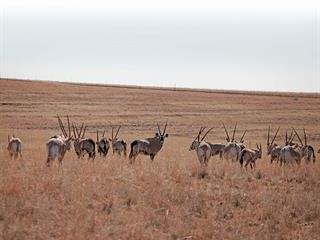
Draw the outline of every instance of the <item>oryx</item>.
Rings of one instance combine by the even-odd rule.
[[[249,163],[251,168],[255,167],[255,163],[258,158],[261,159],[262,155],[262,147],[260,143],[260,146],[257,144],[256,143],[257,149],[243,149],[240,154],[240,163],[242,168],[245,161],[245,166],[247,169],[247,166]]]
[[[98,150],[98,154],[99,152],[100,156],[103,155],[103,157],[106,157],[108,153],[110,146],[108,139],[105,136],[105,130],[104,130],[101,138],[99,138],[99,133],[97,129],[97,139],[96,143]]]
[[[189,151],[195,150],[197,154],[198,159],[202,167],[202,165],[203,165],[207,166],[209,160],[212,155],[212,149],[209,143],[208,143],[204,140],[207,135],[212,129],[211,127],[206,133],[205,133],[201,139],[200,138],[200,137],[202,133],[205,129],[205,127],[201,127],[197,135],[191,144]]]
[[[167,123],[166,123],[163,131],[162,134],[158,123],[157,124],[158,131],[157,134],[156,132],[154,137],[141,140],[134,140],[131,144],[131,149],[129,157],[130,163],[133,163],[137,156],[141,153],[146,154],[144,155],[149,155],[151,160],[153,160],[156,155],[161,149],[164,143],[165,138],[167,138],[168,134],[166,133]]]
[[[274,142],[276,138],[280,128],[279,126],[278,128],[270,144],[270,127],[269,125],[268,131],[267,148],[267,155],[270,155],[270,161],[272,164],[274,160],[279,161],[280,152],[282,148],[282,146],[280,146],[275,143]]]
[[[240,142],[236,142],[234,136],[235,138],[236,127],[237,129],[237,124],[236,122],[234,130],[233,132],[232,139],[230,139],[228,132],[224,124],[225,123],[222,123],[226,134],[226,137],[227,143],[224,149],[223,150],[223,158],[228,160],[230,159],[233,161],[237,161],[239,160],[241,149],[242,151],[245,147],[243,143],[244,142],[243,140],[246,133],[246,129],[244,132],[240,140]]]
[[[17,159],[18,157],[18,155],[20,155],[20,159],[22,159],[22,141],[18,138],[15,137],[13,133],[13,135],[11,138],[8,134],[8,142],[7,149],[9,153],[11,160],[12,158]]]
[[[311,160],[312,157],[313,163],[315,163],[315,159],[316,160],[314,148],[310,145],[308,145],[307,140],[307,136],[305,130],[306,129],[303,129],[304,135],[304,144],[302,141],[300,137],[296,131],[296,134],[297,136],[301,145],[300,147],[301,157],[305,159],[306,163],[309,163]]]
[[[60,128],[63,134],[64,135],[56,135],[48,140],[46,144],[47,150],[47,166],[50,166],[50,162],[58,158],[60,165],[62,164],[62,161],[67,150],[69,151],[71,149],[71,145],[73,138],[71,134],[70,123],[68,115],[67,117],[69,134],[66,132],[63,124],[59,116],[57,116]]]
[[[86,125],[83,130],[84,123],[83,123],[79,131],[77,127],[75,124],[72,124],[73,130],[75,136],[74,143],[74,148],[76,153],[79,159],[85,155],[86,152],[88,155],[88,159],[92,158],[90,159],[94,160],[95,158],[95,141],[90,138],[84,138],[87,127]]]
[[[286,137],[285,146],[281,149],[279,158],[280,162],[281,167],[282,165],[283,164],[292,164],[296,163],[299,165],[300,165],[302,156],[301,153],[301,147],[296,145],[297,144],[292,144],[292,141],[295,135],[297,135],[297,132],[293,129],[295,133],[292,138],[292,133],[288,140],[288,138],[287,131],[286,133]]]
[[[121,127],[122,126],[119,126],[117,131],[115,135],[114,134],[114,129],[112,126],[112,137],[108,139],[111,143],[112,148],[113,152],[114,153],[112,154],[117,153],[120,157],[122,152],[126,158],[127,154],[127,146],[126,142],[122,139],[118,139],[118,134]]]

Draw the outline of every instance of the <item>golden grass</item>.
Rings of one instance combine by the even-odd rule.
[[[238,164],[211,158],[205,173],[200,168],[195,153],[187,151],[193,137],[200,125],[216,126],[208,138],[213,142],[224,142],[224,135],[219,121],[223,120],[231,127],[237,119],[240,130],[248,129],[247,144],[254,146],[256,141],[265,145],[266,131],[269,124],[282,126],[282,138],[285,125],[305,127],[310,134],[310,143],[319,147],[319,139],[320,99],[293,95],[287,97],[225,94],[99,87],[95,86],[82,86],[54,83],[0,81],[0,142],[1,146],[0,191],[0,239],[294,239],[318,239],[320,235],[320,163],[303,165],[298,169],[294,167],[280,168],[276,164],[270,165],[267,156],[258,161],[256,170],[244,171]],[[136,137],[147,137],[153,134],[155,119],[162,123],[169,119],[168,132],[170,136],[154,162],[143,156],[139,157],[134,165],[130,165],[127,159],[115,157],[110,152],[106,160],[97,157],[95,162],[76,159],[74,151],[67,153],[61,169],[56,161],[50,169],[46,167],[45,141],[52,135],[58,132],[57,122],[54,117],[57,113],[62,115],[69,114],[72,120],[80,122],[85,120],[89,127],[88,135],[94,137],[95,129],[120,123],[124,125],[120,135],[129,143]],[[23,160],[10,160],[5,148],[7,136],[13,130],[24,141]]]

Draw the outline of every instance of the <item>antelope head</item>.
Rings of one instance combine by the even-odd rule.
[[[79,144],[80,140],[84,138],[87,126],[84,127],[84,123],[82,123],[81,127],[79,130],[76,124],[74,123],[72,123],[73,132],[75,137],[74,138],[74,148],[77,154],[80,154]]]
[[[109,142],[110,141],[113,143],[117,141],[118,139],[118,134],[121,127],[121,124],[118,128],[118,129],[115,135],[114,134],[114,127],[112,127],[112,136],[113,137],[109,138]]]
[[[68,114],[67,116],[68,132],[67,134],[67,130],[66,132],[64,125],[60,117],[57,115],[58,120],[60,128],[63,134],[64,140],[65,146],[66,144],[66,149],[69,151],[71,148],[71,143],[73,139],[73,137],[71,133],[70,123]]]
[[[168,134],[166,133],[167,123],[166,121],[166,124],[165,124],[163,132],[162,133],[159,125],[157,121],[157,124],[158,132],[155,133],[155,137],[160,140],[161,146],[164,142],[165,138],[168,138]]]
[[[262,157],[262,147],[260,143],[260,145],[256,144],[257,148],[257,150],[255,150],[256,154],[257,154],[257,158],[261,159]]]

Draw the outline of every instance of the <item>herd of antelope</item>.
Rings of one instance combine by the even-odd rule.
[[[75,122],[70,123],[68,115],[67,120],[68,131],[67,132],[61,118],[57,116],[59,125],[62,133],[53,136],[46,142],[47,152],[47,158],[46,163],[48,167],[57,158],[61,166],[65,153],[71,149],[72,143],[77,157],[80,158],[87,154],[89,159],[95,160],[96,154],[96,148],[101,157],[106,157],[111,146],[113,153],[127,157],[127,143],[122,139],[117,137],[121,127],[120,125],[114,135],[114,127],[110,138],[105,137],[105,130],[99,137],[99,131],[97,131],[97,137],[95,142],[92,138],[86,138],[85,135],[87,127],[83,122],[80,128]],[[240,163],[241,167],[250,165],[251,168],[255,168],[256,159],[262,159],[262,148],[261,144],[256,144],[256,149],[245,148],[244,139],[246,132],[245,130],[238,142],[235,138],[237,124],[235,124],[231,139],[227,129],[223,122],[222,124],[226,134],[226,143],[211,143],[205,140],[206,137],[213,128],[211,128],[203,134],[206,128],[201,127],[196,137],[192,142],[189,150],[195,150],[199,161],[202,167],[207,167],[210,157],[219,155],[220,159],[224,159]],[[274,142],[281,127],[278,127],[270,143],[270,128],[269,126],[267,141],[267,155],[269,155],[271,164],[275,161],[281,165],[286,164],[296,164],[300,165],[302,159],[305,159],[306,163],[312,162],[315,163],[315,152],[313,147],[308,144],[305,129],[303,129],[304,139],[304,143],[297,131],[293,127],[289,137],[286,131],[284,146]],[[157,122],[157,131],[154,137],[143,139],[134,140],[131,144],[131,148],[129,156],[129,161],[132,165],[139,154],[143,154],[149,156],[152,161],[162,148],[165,140],[169,136],[166,132],[167,126],[167,122],[162,130]],[[10,157],[16,159],[19,155],[22,159],[22,141],[14,136],[10,137],[8,134],[8,145],[7,147]],[[296,136],[300,144],[293,141]]]

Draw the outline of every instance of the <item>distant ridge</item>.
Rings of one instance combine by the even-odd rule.
[[[266,91],[244,90],[235,90],[213,89],[202,89],[174,87],[167,87],[149,86],[127,85],[108,84],[98,83],[92,83],[70,82],[66,81],[48,80],[34,80],[30,79],[8,78],[0,78],[0,81],[4,80],[5,81],[14,81],[35,82],[40,83],[42,82],[55,84],[62,84],[80,86],[87,86],[100,87],[113,88],[136,89],[154,90],[165,91],[189,92],[207,93],[224,94],[250,95],[268,96],[291,97],[317,98],[320,98],[320,93],[300,92],[276,92]]]

